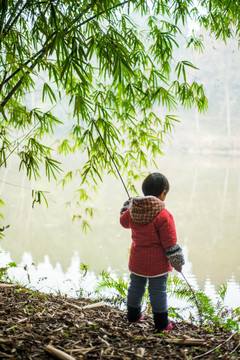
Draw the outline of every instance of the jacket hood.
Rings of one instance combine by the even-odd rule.
[[[132,201],[132,203],[129,209],[130,215],[133,221],[142,224],[146,224],[150,222],[165,208],[165,203],[160,200],[156,197],[152,196],[145,196],[143,197],[134,197]]]

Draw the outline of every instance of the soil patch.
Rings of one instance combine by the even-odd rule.
[[[169,359],[173,360],[182,359],[229,359],[233,360],[240,359],[240,336],[236,333],[230,333],[218,328],[211,330],[185,322],[172,322],[174,327],[172,331],[159,333],[154,330],[152,317],[144,314],[144,320],[139,323],[128,323],[125,312],[114,307],[108,306],[103,303],[98,303],[96,307],[85,307],[93,303],[88,299],[77,299],[60,296],[48,295],[11,285],[0,283],[0,359],[35,359],[39,360],[56,359],[98,359],[102,360],[109,359],[135,360],[142,359]]]

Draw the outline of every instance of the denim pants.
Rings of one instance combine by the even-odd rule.
[[[135,274],[131,273],[130,278],[130,284],[128,290],[127,305],[136,308],[142,307],[141,306],[142,299],[146,289],[147,282],[149,283],[148,286],[150,301],[152,308],[152,313],[160,313],[167,312],[168,308],[167,307],[167,292],[166,294],[167,286],[167,282],[168,274],[152,278],[148,278],[139,276]]]

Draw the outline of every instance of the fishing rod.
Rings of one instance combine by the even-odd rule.
[[[194,293],[193,289],[185,276],[181,270],[180,272],[183,278],[187,284],[195,300],[196,305],[197,307],[200,320],[200,324],[202,324],[202,312],[201,312],[199,304],[197,300],[195,292]]]
[[[130,199],[130,196],[126,186],[121,175],[114,159],[102,135],[101,134],[99,129],[94,119],[92,118],[91,118],[102,141],[112,161],[116,170],[121,181],[123,185],[129,199]]]

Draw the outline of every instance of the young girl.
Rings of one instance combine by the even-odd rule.
[[[128,289],[127,306],[127,311],[128,321],[135,322],[142,320],[141,311],[141,303],[148,282],[150,300],[154,319],[155,328],[159,330],[171,330],[172,326],[168,320],[167,293],[166,294],[168,272],[174,268],[181,273],[184,260],[181,247],[177,244],[177,239],[174,221],[173,217],[165,207],[164,201],[168,192],[170,187],[167,178],[160,173],[152,173],[145,178],[142,185],[143,197],[135,197],[131,200],[125,202],[121,211],[120,222],[123,227],[131,229],[132,241],[129,261],[130,279],[130,284]]]

